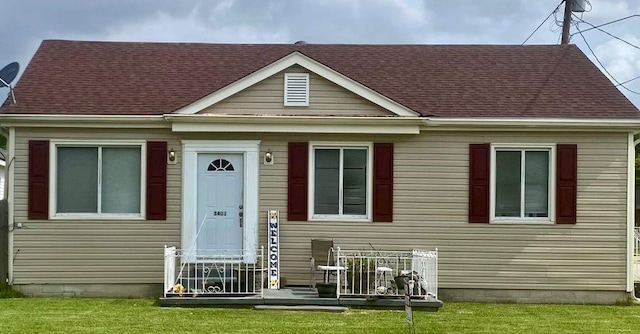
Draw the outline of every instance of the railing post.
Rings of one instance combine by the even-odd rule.
[[[164,249],[164,265],[163,263],[164,270],[163,289],[164,287],[163,295],[166,299],[167,291],[174,286],[176,282],[175,276],[175,266],[176,248],[172,246],[173,247],[167,247],[165,244]]]
[[[435,248],[435,257],[434,261],[435,261],[434,265],[435,269],[434,278],[435,278],[434,283],[434,288],[435,298],[438,299],[438,256],[439,258],[438,252],[438,248]]]
[[[260,293],[261,299],[264,299],[264,247],[262,244],[261,249],[261,270],[260,274],[261,278]]]
[[[164,276],[163,293],[163,297],[166,298],[166,294],[168,289],[168,282],[167,278],[168,278],[167,258],[167,245],[164,245],[164,265],[163,263],[164,271]]]
[[[340,280],[341,272],[340,274],[341,260],[341,253],[339,245],[337,248],[337,254],[336,265],[337,269],[336,280],[336,298],[340,300],[340,296],[341,288]],[[346,268],[345,271],[346,273]]]

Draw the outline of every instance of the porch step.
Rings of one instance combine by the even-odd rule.
[[[260,310],[278,310],[301,311],[308,311],[331,312],[340,313],[348,311],[348,308],[343,306],[333,306],[311,305],[255,305],[253,309]]]

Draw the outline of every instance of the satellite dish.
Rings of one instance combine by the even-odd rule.
[[[16,62],[14,62],[9,64],[0,70],[0,87],[4,86],[9,88],[10,92],[11,99],[14,105],[17,103],[15,97],[13,89],[10,84],[16,77],[19,71],[19,64]]]
[[[19,65],[16,61],[7,65],[1,70],[0,71],[0,83],[4,86],[9,87],[9,85],[16,77],[19,71]]]

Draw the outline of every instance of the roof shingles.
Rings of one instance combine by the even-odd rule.
[[[26,114],[127,115],[149,115],[170,113],[226,86],[295,51],[305,55],[425,116],[458,117],[639,118],[640,113],[587,58],[575,45],[544,45],[522,46],[500,45],[343,45],[319,44],[297,45],[273,44],[263,45],[227,44],[152,43],[98,42],[46,40],[41,45],[15,88],[17,106],[11,106],[6,100],[0,112]]]

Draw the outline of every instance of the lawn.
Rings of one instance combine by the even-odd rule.
[[[251,309],[191,308],[163,308],[156,306],[154,300],[130,299],[0,299],[0,333],[208,333],[382,333],[409,333],[403,311],[353,309],[345,313],[332,313],[285,311],[258,311]],[[417,333],[631,333],[640,331],[640,306],[544,305],[486,304],[472,303],[448,303],[438,312],[414,312]]]

